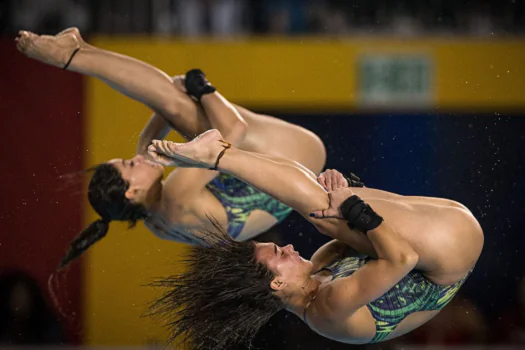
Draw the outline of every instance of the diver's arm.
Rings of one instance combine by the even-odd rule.
[[[168,135],[172,128],[168,121],[158,113],[154,113],[141,132],[139,138],[137,145],[137,154],[149,157],[147,150],[152,140],[157,139],[162,140]]]
[[[310,260],[313,264],[313,270],[314,272],[318,271],[335,260],[342,257],[355,256],[362,255],[347,244],[341,241],[337,240],[332,240],[319,248],[312,256]]]
[[[359,308],[377,299],[393,287],[416,266],[419,256],[409,244],[387,222],[383,222],[376,228],[368,231],[368,236],[377,252],[377,259],[371,260],[350,276],[336,280],[331,283],[327,298],[324,302],[332,314],[344,316],[350,314]]]

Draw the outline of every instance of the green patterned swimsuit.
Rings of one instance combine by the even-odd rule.
[[[367,306],[375,320],[376,326],[376,333],[370,343],[375,343],[384,341],[407,316],[415,312],[441,310],[454,296],[470,274],[472,270],[463,278],[453,285],[445,286],[435,284],[429,280],[421,273],[413,270],[387,292],[379,298],[368,304]],[[339,260],[337,260],[320,270],[328,270],[332,272],[332,280],[343,277],[347,277],[351,275],[372,258],[366,257],[346,257]]]
[[[257,209],[265,211],[272,215],[280,222],[292,212],[292,208],[287,206],[268,195],[241,181],[230,175],[224,174],[220,174],[206,186],[212,193],[223,205],[226,211],[228,219],[228,234],[234,239],[238,237],[242,230],[252,211]]]

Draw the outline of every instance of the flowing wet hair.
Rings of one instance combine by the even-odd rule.
[[[88,171],[94,171],[88,187],[88,199],[91,205],[101,218],[93,222],[74,239],[66,255],[60,263],[59,269],[62,269],[72,261],[78,258],[92,245],[106,236],[111,221],[116,220],[129,222],[130,227],[135,226],[137,221],[142,219],[146,219],[148,215],[146,208],[143,205],[134,203],[129,199],[125,195],[129,187],[129,183],[123,179],[117,168],[110,164],[104,163],[87,170]]]
[[[186,267],[185,272],[165,278],[161,278],[152,283],[151,286],[163,288],[163,292],[159,298],[152,303],[147,315],[162,318],[169,330],[169,342],[180,340],[193,349],[228,349],[241,344],[249,346],[258,330],[276,313],[284,308],[284,304],[279,297],[275,295],[270,285],[274,275],[266,266],[256,261],[254,241],[239,242],[232,239],[215,221],[214,224],[217,232],[207,232],[203,235],[205,244],[192,247],[182,261]]]

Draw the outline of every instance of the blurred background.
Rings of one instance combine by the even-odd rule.
[[[458,295],[433,321],[403,337],[364,349],[417,349],[431,346],[522,349],[525,344],[525,168],[525,1],[389,0],[8,0],[0,1],[0,114],[2,169],[0,177],[0,348],[25,347],[162,348],[166,335],[160,322],[141,317],[156,292],[145,285],[156,277],[170,274],[184,267],[174,262],[188,247],[155,238],[141,225],[129,231],[126,225],[113,224],[108,235],[65,273],[52,275],[72,238],[95,217],[86,200],[85,181],[65,181],[58,176],[71,174],[111,158],[132,156],[139,133],[151,115],[147,108],[124,97],[98,81],[33,62],[16,52],[13,39],[19,28],[52,35],[68,26],[77,26],[91,44],[141,59],[175,76],[195,67],[202,68],[217,88],[234,103],[302,125],[319,134],[329,150],[327,167],[358,174],[368,186],[404,194],[451,198],[469,206],[485,231],[485,248],[476,269]],[[345,349],[352,348],[318,337],[294,316],[281,313],[262,329],[254,344],[263,349]],[[292,244],[307,258],[326,240],[296,214],[258,239]]]

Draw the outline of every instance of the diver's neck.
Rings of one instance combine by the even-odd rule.
[[[148,195],[146,198],[144,205],[146,208],[148,212],[155,212],[160,211],[162,204],[162,195],[164,182],[159,181],[157,184],[153,185],[153,187],[148,191]]]
[[[322,283],[318,280],[312,276],[307,279],[304,284],[301,288],[301,293],[298,293],[297,295],[290,298],[287,303],[286,309],[291,312],[295,314],[302,319],[305,311],[316,297],[319,291],[319,289]]]

